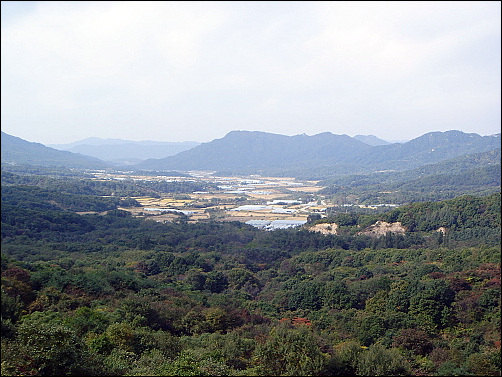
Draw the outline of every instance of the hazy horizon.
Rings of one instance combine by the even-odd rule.
[[[179,141],[148,139],[126,139],[118,137],[104,138],[93,136],[86,137],[82,139],[74,140],[62,143],[43,143],[39,141],[21,138],[24,140],[31,142],[41,143],[42,144],[50,147],[52,146],[67,145],[84,141],[88,139],[97,139],[105,141],[119,140],[129,142],[156,142],[179,143],[206,143],[218,139],[224,138],[227,134],[225,134],[210,140],[201,142],[196,140],[183,140]],[[353,138],[360,136],[373,136],[381,140],[391,143],[404,143],[412,140],[416,138],[408,139],[392,139],[388,140],[380,137],[377,135],[369,134],[365,135],[361,134],[357,134],[351,135],[342,133],[337,135],[347,135]],[[312,134],[303,133],[294,135],[284,135],[287,136],[293,136],[300,135],[304,134],[308,136],[313,136],[323,132]],[[477,135],[484,136],[490,136],[500,134],[502,133],[500,131],[495,133],[483,135],[482,133]],[[445,131],[429,131],[432,132],[439,132],[456,131],[465,132],[460,130],[447,130]],[[237,131],[247,131],[252,132],[258,130],[233,130],[228,132]],[[10,136],[21,137],[16,135],[7,132]],[[260,132],[268,132],[266,131],[257,131]],[[326,132],[331,132],[329,131],[323,131]],[[416,137],[424,136],[422,135]]]
[[[301,134],[313,135],[325,132],[350,135],[373,135],[388,142],[410,140],[429,132],[455,130],[485,136],[500,133],[501,71],[501,2],[108,2],[72,2],[2,1],[2,87],[2,130],[11,135],[42,144],[67,144],[90,137],[113,138],[136,141],[207,142],[223,137],[232,130],[261,131],[291,136]]]

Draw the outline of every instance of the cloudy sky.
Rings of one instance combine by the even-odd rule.
[[[118,138],[133,140],[190,141],[206,142],[223,136],[231,130],[255,130],[290,135],[329,132],[354,136],[372,134],[386,140],[408,140],[432,131],[458,130],[486,135],[501,132],[501,2],[228,2],[19,2],[1,1],[1,118],[3,131],[27,140],[48,144],[73,142],[87,137]]]

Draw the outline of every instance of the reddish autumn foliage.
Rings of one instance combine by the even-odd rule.
[[[292,324],[295,326],[299,326],[303,325],[307,326],[311,326],[312,324],[310,320],[306,318],[297,317],[292,319]]]

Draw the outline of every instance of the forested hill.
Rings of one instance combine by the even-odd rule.
[[[367,204],[376,203],[407,203],[411,202],[449,199],[462,195],[485,195],[495,192],[500,192],[501,180],[500,148],[490,151],[466,155],[405,171],[397,172],[393,171],[368,174],[349,174],[322,180],[318,185],[326,187],[320,191],[321,194],[338,196],[357,195],[361,203]]]
[[[72,168],[102,169],[108,166],[105,162],[93,157],[86,156],[65,151],[61,151],[47,147],[39,143],[29,142],[20,138],[1,132],[1,160],[2,164],[25,164],[46,166]]]
[[[261,170],[268,172],[292,171],[296,165],[300,170],[317,170],[334,171],[333,166],[341,171],[353,171],[360,172],[386,169],[405,170],[467,154],[489,151],[500,147],[500,135],[488,136],[481,136],[477,134],[467,134],[459,131],[433,132],[421,136],[406,143],[371,146],[346,135],[335,135],[328,132],[312,136],[303,135],[287,136],[261,132],[232,131],[223,138],[214,140],[173,156],[158,160],[150,159],[136,166],[139,168],[161,170],[169,169],[192,170],[202,169],[255,172]]]
[[[501,196],[499,192],[485,197],[463,196],[454,199],[437,202],[423,202],[402,206],[387,213],[381,216],[382,219],[390,222],[398,221],[410,231],[429,231],[436,230],[442,227],[452,230],[469,229],[484,227],[495,229],[499,228],[501,224]]]
[[[338,228],[337,235],[355,235],[379,221],[383,221],[387,223],[398,223],[404,227],[408,236],[425,236],[422,241],[436,239],[433,234],[439,235],[438,242],[450,241],[451,245],[482,243],[493,245],[500,245],[501,205],[501,199],[500,192],[483,197],[467,196],[461,196],[453,199],[436,202],[420,202],[401,206],[383,214],[375,215],[368,215],[352,213],[336,213],[322,219],[313,222],[313,224],[320,224],[324,223],[337,224]],[[390,240],[396,241],[399,237],[388,235]],[[396,247],[396,243],[390,242],[388,246]],[[379,244],[385,244],[386,240],[382,239]]]
[[[79,195],[75,182],[63,192],[37,186],[15,184],[16,176],[6,175],[10,183],[2,188],[1,331],[1,375],[98,375],[102,376],[185,375],[299,376],[370,375],[500,375],[500,193],[484,197],[465,196],[442,202],[416,203],[379,215],[339,214],[326,220],[339,224],[339,235],[324,235],[305,228],[266,232],[238,222],[201,222],[192,224],[183,219],[167,224],[132,217],[128,212],[118,209],[118,199]],[[391,222],[400,221],[409,229],[403,234],[388,233],[377,238],[359,233],[378,220]],[[87,209],[103,210],[102,214],[76,214]],[[446,227],[445,232],[437,232],[437,227]]]

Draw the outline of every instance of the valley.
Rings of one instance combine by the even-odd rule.
[[[333,166],[321,152],[336,155],[345,140],[357,148],[357,141],[327,135],[289,138],[253,133],[233,133],[213,145],[203,144],[158,163],[161,169],[133,166],[111,167],[87,157],[2,135],[2,375],[424,375],[500,375],[500,137],[477,137],[451,132],[431,134],[400,145],[363,146],[358,165]],[[258,149],[269,152],[283,141],[280,157],[290,154],[282,167],[271,153],[265,157]],[[445,147],[441,156],[429,151],[454,136],[457,143]],[[241,145],[249,146],[240,159],[231,152]],[[318,142],[326,139],[334,142],[319,149]],[[182,169],[176,160],[194,162]],[[311,153],[308,161],[296,160]],[[470,148],[471,138],[479,145]]]
[[[0,243],[0,376],[501,376],[502,140],[500,128],[501,2],[275,2],[2,1],[2,129],[0,133],[1,190]]]
[[[328,208],[344,210],[354,207],[370,210],[376,210],[382,205],[378,204],[361,205],[344,203],[340,205],[330,196],[318,194],[324,187],[318,185],[318,181],[301,180],[290,177],[263,177],[258,175],[242,176],[219,176],[212,172],[196,171],[187,172],[186,177],[172,176],[148,176],[136,174],[132,172],[95,172],[96,181],[108,181],[112,180],[142,182],[160,182],[195,183],[210,187],[207,191],[194,191],[186,194],[164,193],[160,197],[140,196],[131,197],[142,206],[122,208],[136,217],[146,218],[161,222],[171,222],[181,217],[190,222],[213,220],[220,221],[237,221],[247,223],[257,227],[265,227],[269,229],[293,227],[305,224],[309,215],[318,214],[324,218]],[[397,204],[387,204],[388,209],[397,206]]]

